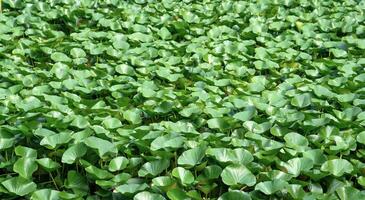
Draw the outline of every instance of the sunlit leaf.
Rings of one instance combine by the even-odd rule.
[[[252,186],[256,183],[256,179],[249,169],[242,165],[229,165],[223,170],[221,175],[223,183],[230,186],[233,185],[242,185]]]
[[[20,177],[13,177],[2,182],[1,184],[10,192],[15,194],[19,196],[24,196],[36,190],[37,186],[35,183],[27,179]]]

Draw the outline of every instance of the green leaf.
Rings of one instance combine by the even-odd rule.
[[[51,54],[51,59],[56,62],[71,62],[72,60],[65,54],[61,52],[56,52]]]
[[[300,173],[304,171],[309,171],[313,166],[313,162],[311,159],[307,158],[293,158],[282,164],[282,166],[286,169],[287,173],[291,174],[295,177],[299,176]]]
[[[118,156],[120,157],[116,157],[111,160],[108,167],[109,171],[112,171],[113,172],[125,169],[129,163],[129,160],[126,158],[122,156]]]
[[[154,82],[152,81],[145,81],[139,88],[139,93],[140,91],[145,98],[149,98],[155,96],[156,92],[154,91],[158,89]]]
[[[145,34],[138,32],[134,33],[133,33],[128,36],[130,40],[141,42],[145,43],[146,42],[150,42],[154,39],[151,35]]]
[[[30,199],[33,200],[58,200],[60,199],[59,195],[59,191],[48,189],[42,189],[35,191],[32,195]]]
[[[80,129],[84,129],[90,126],[90,124],[87,119],[88,118],[78,115],[76,115],[74,119],[71,124],[71,125],[76,127]]]
[[[365,187],[365,177],[364,176],[360,176],[360,178],[359,176],[357,180],[358,184],[359,184],[364,187]]]
[[[248,121],[256,114],[256,110],[254,109],[250,109],[248,110],[236,113],[236,114],[232,117],[241,121]]]
[[[177,161],[179,165],[185,165],[189,167],[193,167],[201,163],[205,155],[205,151],[206,149],[202,147],[198,147],[191,149],[184,152],[182,154],[178,159],[178,161]]]
[[[162,149],[170,149],[168,148],[176,149],[182,147],[183,144],[185,140],[184,138],[177,134],[175,134],[171,133],[166,135],[160,136],[153,140],[151,144],[151,149],[152,151],[156,151]]]
[[[250,170],[248,169],[243,165],[233,164],[235,165],[230,165],[225,168],[222,172],[221,176],[224,183],[225,184],[231,186],[242,186],[244,185],[251,186],[255,185],[256,181],[256,177],[252,174]]]
[[[35,183],[27,179],[20,177],[14,177],[1,182],[3,183],[0,183],[10,192],[19,196],[24,196],[36,190],[37,186]]]
[[[214,119],[210,119],[206,122],[208,123],[208,127],[212,129],[218,129],[222,130],[227,129],[230,127],[229,123],[223,118],[212,118]]]
[[[126,39],[124,35],[120,34],[116,34],[118,35],[114,36],[112,43],[113,45],[116,49],[125,50],[129,49],[130,46],[128,42],[124,40]]]
[[[62,191],[62,192],[59,193],[59,195],[61,199],[65,199],[70,200],[79,198],[80,195],[75,194]]]
[[[362,131],[362,132],[358,134],[356,138],[357,142],[362,143],[360,144],[365,144],[365,131]]]
[[[132,194],[136,193],[140,191],[143,191],[148,188],[148,185],[144,183],[142,184],[134,183],[131,183],[127,184],[121,185],[115,188],[116,191],[121,193],[122,194]]]
[[[71,56],[74,58],[85,58],[86,56],[86,54],[84,50],[80,48],[72,48],[70,52]]]
[[[57,62],[57,63],[54,64],[51,70],[52,73],[59,79],[63,79],[67,78],[67,77],[70,72],[70,70],[68,66],[62,63]]]
[[[297,133],[293,132],[286,134],[284,137],[285,142],[287,147],[292,148],[299,152],[304,152],[308,147],[309,142],[308,142],[307,138]]]
[[[185,117],[189,117],[194,114],[198,114],[202,112],[200,107],[198,105],[192,104],[193,105],[189,105],[189,107],[186,107],[182,109],[179,113],[181,115]]]
[[[162,195],[148,192],[146,191],[142,192],[141,192],[135,195],[133,199],[136,200],[165,200],[165,199]]]
[[[211,179],[217,179],[220,175],[222,171],[222,168],[217,165],[212,165],[205,167],[203,171],[204,178]]]
[[[158,32],[158,35],[164,40],[172,39],[171,38],[172,36],[170,32],[166,27],[162,27]]]
[[[38,164],[48,171],[52,171],[55,170],[60,167],[60,163],[59,165],[58,163],[54,161],[49,158],[41,158],[43,159],[38,159],[36,160]]]
[[[178,188],[173,188],[175,189],[172,189],[167,192],[167,196],[168,196],[170,200],[190,200],[191,198],[190,199],[186,192]]]
[[[0,150],[7,149],[13,146],[14,146],[15,140],[15,138],[10,138],[0,137]]]
[[[258,93],[263,91],[264,89],[265,91],[265,85],[261,82],[251,82],[253,83],[249,83],[248,86],[248,90],[254,93]]]
[[[365,39],[358,39],[357,42],[357,46],[361,49],[365,49]]]
[[[108,188],[116,186],[114,185],[116,184],[112,181],[104,180],[96,180],[95,183],[99,186],[103,188]]]
[[[131,178],[131,175],[127,173],[122,173],[120,174],[119,174],[113,177],[112,181],[116,183],[124,183]]]
[[[50,130],[43,128],[37,128],[39,129],[35,130],[34,134],[37,136],[44,137],[49,136],[57,134],[56,133]]]
[[[247,164],[253,161],[253,157],[251,153],[246,150],[242,149],[237,149],[219,148],[209,148],[206,153],[211,156],[215,158],[218,161],[224,163],[241,164]]]
[[[340,58],[347,57],[347,52],[343,50],[339,49],[330,49],[330,52],[335,56],[333,57]]]
[[[36,162],[35,163],[35,158],[30,158],[24,157],[26,158],[19,158],[14,164],[13,168],[14,172],[18,173],[21,176],[28,179],[28,178],[32,177],[32,175],[38,168],[38,166]]]
[[[343,102],[351,102],[356,98],[356,94],[350,93],[346,93],[348,94],[337,94],[336,97],[338,100],[338,101]]]
[[[317,86],[314,86],[313,90],[315,94],[319,97],[324,97],[331,98],[335,96],[335,94],[327,88],[323,86],[319,85],[315,85]]]
[[[161,160],[157,160],[145,163],[138,172],[138,175],[142,177],[150,176],[153,177],[158,175],[163,172],[166,168],[168,168],[170,164],[169,160],[163,159]]]
[[[156,72],[159,77],[169,80],[171,82],[175,82],[180,78],[184,76],[180,74],[175,74],[170,71],[172,70],[168,70],[170,69],[164,67],[160,67]]]
[[[237,199],[242,200],[251,200],[251,199],[250,195],[245,192],[236,190],[232,190],[230,191],[225,193],[217,199],[220,200],[239,200]]]
[[[321,170],[325,172],[328,172],[337,177],[339,177],[346,173],[351,173],[354,169],[352,164],[348,161],[344,159],[335,159],[327,161],[322,165]]]
[[[304,152],[303,153],[303,157],[311,159],[313,162],[313,164],[318,165],[322,165],[327,159],[324,154],[322,150],[318,149],[310,149],[312,150],[308,150]]]
[[[132,76],[136,73],[135,72],[134,68],[126,64],[120,64],[122,65],[117,65],[115,69],[119,74]]]
[[[276,179],[272,181],[266,181],[258,183],[255,187],[255,190],[258,190],[262,192],[267,195],[270,195],[275,193],[284,189],[288,184],[287,182],[279,179]]]
[[[270,130],[271,126],[271,123],[269,122],[264,122],[260,124],[257,123],[253,121],[247,121],[243,123],[243,126],[250,131],[254,133],[263,133],[269,130]]]
[[[290,195],[295,199],[301,199],[305,196],[305,192],[303,188],[303,186],[296,184],[291,184],[287,186],[287,189]]]
[[[211,184],[207,184],[201,185],[197,185],[197,188],[206,195],[212,192],[218,185],[215,183]]]
[[[86,154],[87,150],[86,146],[82,143],[78,143],[70,147],[63,153],[61,161],[62,163],[73,164],[76,160],[76,159],[80,158]]]
[[[86,173],[87,172],[94,177],[96,178],[94,179],[109,179],[113,177],[113,174],[112,174],[105,170],[100,169],[94,166],[91,165],[85,168]]]
[[[194,177],[192,173],[188,170],[185,169],[181,167],[177,167],[172,170],[172,176],[173,176],[179,179],[183,185],[189,185],[193,183],[194,181]]]
[[[87,181],[85,176],[79,173],[74,170],[71,170],[67,172],[67,178],[65,181],[64,186],[69,189],[76,193],[85,193],[89,191],[89,189]]]
[[[109,117],[105,119],[104,118],[103,123],[104,127],[108,129],[114,129],[122,127],[122,124],[120,120],[116,118]]]
[[[21,101],[21,102],[17,104],[18,107],[22,109],[26,112],[39,108],[43,106],[43,103],[37,98],[33,96],[28,96],[30,97],[27,97]]]
[[[137,109],[132,109],[130,110],[124,111],[123,114],[124,119],[125,119],[133,124],[140,124],[142,121],[141,115],[141,111]]]
[[[160,176],[155,178],[154,179],[153,177],[152,182],[154,186],[163,187],[167,187],[173,185],[175,182],[176,181],[172,178],[168,176]]]
[[[95,149],[97,149],[99,156],[102,157],[108,153],[112,153],[116,154],[118,150],[117,149],[114,144],[106,140],[102,139],[92,136],[85,139],[84,142],[88,147]]]
[[[61,132],[61,133],[48,136],[44,137],[39,144],[45,146],[50,149],[54,149],[59,146],[63,144],[65,144],[69,142],[72,138],[71,139],[71,134],[67,132]]]
[[[365,198],[365,194],[359,190],[351,186],[347,186],[345,187],[341,187],[336,189],[336,192],[340,199],[343,200],[359,199],[363,199]]]
[[[184,11],[182,14],[183,19],[187,22],[190,23],[197,22],[199,19],[199,17],[192,12],[190,11]]]
[[[307,106],[311,105],[312,101],[311,103],[311,95],[308,93],[303,94],[295,95],[293,99],[291,100],[291,104],[294,106],[301,108],[307,107]]]
[[[18,156],[29,158],[36,158],[37,156],[37,151],[34,149],[27,147],[21,146],[17,146],[15,149],[15,154]]]

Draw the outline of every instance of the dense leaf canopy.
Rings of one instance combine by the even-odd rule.
[[[217,0],[2,0],[0,20],[0,199],[63,200],[125,200],[200,200],[321,199],[332,200],[365,199],[365,22],[365,2],[360,0],[257,0],[251,1]]]

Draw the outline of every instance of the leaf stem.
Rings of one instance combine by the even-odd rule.
[[[177,165],[177,154],[175,150],[174,155],[174,167],[178,166]]]
[[[54,185],[57,190],[59,190],[59,189],[55,180],[51,172],[49,172],[51,178]]]

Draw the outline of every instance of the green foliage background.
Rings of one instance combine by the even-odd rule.
[[[207,199],[230,200],[289,199],[356,200],[365,199],[365,111],[365,56],[365,2],[353,0],[340,1],[300,0],[266,0],[248,1],[220,0],[39,0],[3,0],[0,18],[0,199],[63,200],[133,199],[138,200],[194,200]]]

